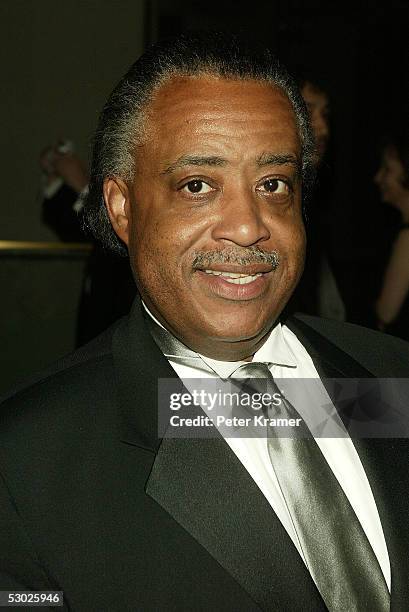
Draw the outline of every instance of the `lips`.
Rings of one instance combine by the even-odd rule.
[[[202,271],[205,273],[220,277],[226,281],[232,284],[242,285],[246,285],[254,281],[263,274],[261,273],[252,274],[242,273],[236,273],[223,271],[219,271],[207,269]]]
[[[274,267],[269,263],[257,262],[242,264],[244,263],[225,263],[227,262],[219,263],[208,262],[201,266],[196,266],[195,269],[205,272],[219,272],[229,274],[229,273],[241,275],[254,275],[262,273],[266,273],[272,271]]]
[[[228,265],[224,264],[222,269],[217,269],[218,265],[211,268],[201,269],[196,270],[197,278],[200,282],[201,287],[204,292],[214,297],[237,301],[244,301],[254,299],[258,297],[264,293],[272,271],[271,265],[263,264],[255,264],[248,266]],[[238,267],[241,271],[236,271]],[[236,268],[234,271],[230,268]]]

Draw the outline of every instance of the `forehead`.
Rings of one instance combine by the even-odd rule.
[[[274,150],[299,155],[301,146],[295,115],[292,106],[285,93],[279,88],[271,84],[249,80],[230,80],[209,76],[199,77],[176,77],[161,86],[148,106],[146,114],[146,135],[147,143],[153,145],[158,155],[171,156],[179,149],[183,153],[185,148],[198,147],[204,149],[222,148],[224,153],[256,153],[256,149]]]

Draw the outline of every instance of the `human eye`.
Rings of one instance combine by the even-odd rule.
[[[180,186],[180,191],[185,194],[190,195],[203,195],[211,193],[214,190],[208,183],[201,179],[192,179]]]
[[[270,177],[262,180],[256,187],[256,191],[257,191],[267,196],[276,196],[285,197],[289,195],[292,191],[291,184],[287,181],[283,179]]]

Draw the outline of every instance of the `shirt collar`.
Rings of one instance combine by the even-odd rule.
[[[255,362],[261,362],[286,367],[297,368],[297,361],[292,350],[286,341],[283,332],[282,324],[279,321],[272,330],[269,336],[265,342],[255,354],[253,360]],[[198,353],[195,354],[213,371],[222,379],[227,379],[238,367],[247,362],[241,361],[237,362],[221,361],[209,358]],[[154,316],[142,300],[143,306],[148,314],[157,325],[164,329],[166,329]],[[200,364],[189,360],[188,366],[200,369]],[[175,357],[165,354],[171,361]],[[176,358],[179,362],[181,358]]]
[[[268,363],[270,364],[294,368],[298,366],[294,354],[286,341],[284,337],[281,323],[279,321],[272,330],[269,336],[263,345],[255,354],[253,358],[254,362]],[[202,360],[221,378],[226,379],[241,365],[247,362],[242,361],[234,362],[218,361],[201,355]]]

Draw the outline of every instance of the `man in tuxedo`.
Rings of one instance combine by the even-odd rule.
[[[99,244],[95,244],[86,266],[78,308],[76,339],[76,346],[81,346],[95,337],[121,316],[128,313],[135,296],[135,289],[128,258],[119,257],[108,252]],[[89,177],[86,166],[79,156],[72,151],[72,142],[62,140],[56,147],[46,147],[39,158],[44,177],[44,198],[42,206],[42,219],[57,235],[60,240],[70,242],[79,242],[90,241],[91,237],[85,234],[82,227],[82,218],[84,201],[88,188]]]
[[[100,118],[95,141],[87,214],[93,233],[116,250],[128,249],[139,295],[131,313],[91,343],[60,362],[2,405],[0,460],[2,478],[0,550],[1,589],[62,589],[66,609],[83,611],[166,610],[304,610],[404,610],[408,596],[407,469],[407,440],[351,440],[335,410],[340,437],[315,441],[304,432],[302,439],[224,437],[215,429],[205,438],[158,437],[158,380],[199,377],[245,378],[251,387],[262,370],[272,389],[276,379],[315,379],[327,403],[337,402],[325,388],[324,377],[408,376],[408,345],[361,328],[310,318],[285,320],[281,314],[302,272],[306,244],[301,209],[313,172],[314,151],[306,109],[296,88],[279,63],[266,52],[249,52],[225,37],[185,37],[156,45],[134,64],[111,95]],[[286,415],[301,415],[305,407],[284,400]]]

